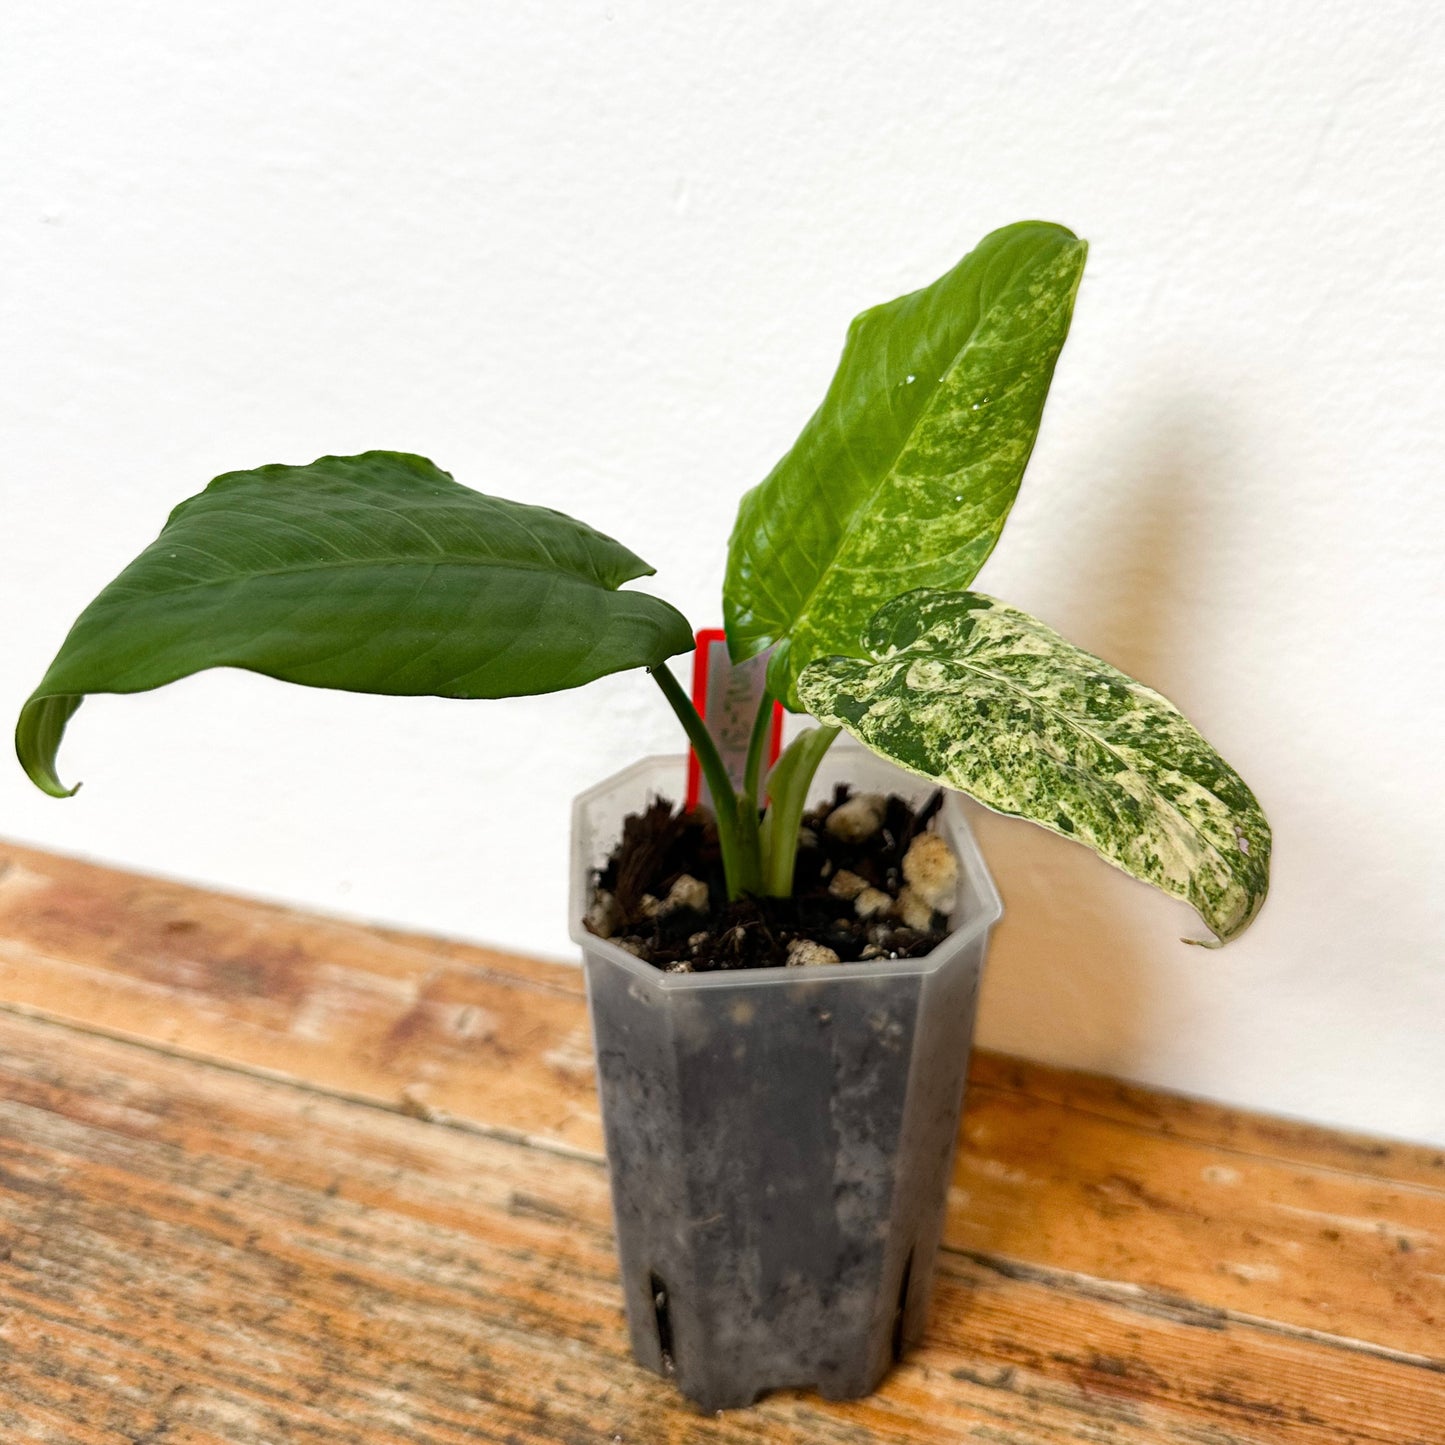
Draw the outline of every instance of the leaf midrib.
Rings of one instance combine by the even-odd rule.
[[[240,573],[230,576],[202,580],[144,592],[139,595],[157,597],[265,578],[296,576],[332,570],[411,566],[433,570],[441,566],[525,571],[553,575],[562,574],[603,591],[619,592],[622,585],[611,587],[572,569],[539,563],[515,561],[484,561],[480,559],[439,556],[427,559],[396,557],[309,564],[296,567]],[[112,587],[124,585],[119,577]],[[645,575],[655,575],[650,569]]]
[[[932,401],[973,340],[987,312],[981,312],[973,327],[957,349],[949,368],[930,389],[928,398],[920,409],[909,432],[893,453],[863,502],[853,510],[829,555],[826,565],[819,568],[814,581],[802,603],[795,611],[793,623],[785,635],[791,636],[802,621],[808,618],[813,600],[862,519],[868,503],[872,501],[895,473],[899,459],[905,452],[930,409]],[[851,437],[844,434],[844,445],[855,476],[864,476],[853,457]]]
[[[920,409],[912,428],[891,456],[886,468],[869,492],[868,500],[872,500],[894,474],[900,458],[907,450],[918,430],[930,412],[932,403],[941,387],[958,366],[963,355],[973,343],[985,319],[1001,306],[1039,267],[1035,265],[1022,274],[1016,285],[1012,286],[987,309],[981,310],[973,326],[958,347],[947,370],[931,388],[929,398]],[[813,601],[838,556],[842,554],[855,529],[860,525],[866,506],[859,505],[845,526],[830,554],[828,566],[821,568],[805,599],[796,612],[793,623],[785,635],[790,637],[802,619],[807,618]],[[1016,379],[1012,386],[1004,388],[1003,396],[1022,384]],[[854,462],[853,467],[855,475],[863,475]]]

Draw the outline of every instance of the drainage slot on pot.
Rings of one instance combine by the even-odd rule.
[[[658,1343],[664,1372],[671,1376],[675,1371],[668,1290],[665,1284],[655,1272],[649,1275],[649,1287],[653,1306]]]
[[[895,1362],[902,1360],[905,1345],[904,1332],[906,1311],[914,1254],[911,1248],[903,1267],[893,1328],[892,1351]]]

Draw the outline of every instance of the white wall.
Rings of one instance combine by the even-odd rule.
[[[7,9],[0,35],[1,711],[12,718],[82,605],[155,534],[172,504],[229,468],[383,446],[423,451],[475,487],[567,509],[614,532],[659,566],[657,588],[699,624],[713,620],[735,498],[773,463],[822,394],[852,312],[934,278],[988,228],[1027,215],[1063,220],[1094,243],[1074,327],[1020,505],[981,581],[1179,701],[1258,791],[1277,829],[1274,895],[1252,933],[1220,954],[1182,947],[1192,915],[1057,839],[992,819],[983,829],[1010,911],[992,960],[981,1037],[990,1045],[1315,1119],[1445,1143],[1445,903],[1442,550],[1445,23],[1430,4],[902,4],[646,4],[154,3],[109,7],[51,0]],[[83,794],[55,803],[0,768],[0,830],[13,838],[214,885],[565,957],[565,813],[570,795],[640,754],[673,746],[671,718],[644,677],[610,678],[585,693],[493,704],[351,698],[214,673],[149,696],[88,702],[61,758]]]

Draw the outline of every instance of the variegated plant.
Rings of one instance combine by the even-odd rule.
[[[693,645],[690,626],[668,603],[621,586],[654,570],[620,544],[566,515],[472,492],[422,458],[389,451],[225,474],[174,511],[159,536],[82,614],[18,720],[17,752],[30,777],[49,794],[67,796],[54,763],[64,728],[87,693],[145,691],[209,667],[234,666],[309,685],[365,692],[476,698],[560,691],[625,668],[648,668],[682,721],[710,783],[730,892],[789,892],[802,802],[819,761],[841,728],[901,766],[1086,844],[1118,867],[1192,904],[1221,943],[1246,928],[1266,896],[1270,830],[1251,791],[1169,702],[1005,603],[967,590],[999,538],[1028,462],[1085,263],[1086,245],[1060,226],[1027,221],[993,233],[938,282],[858,316],[829,391],[791,450],[742,502],[730,545],[722,604],[734,659],[771,652],[743,787],[734,789],[711,737],[665,662]],[[763,745],[774,697],[817,716],[762,780]]]

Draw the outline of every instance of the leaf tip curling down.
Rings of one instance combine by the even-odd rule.
[[[80,782],[67,788],[60,780],[55,767],[58,748],[67,723],[82,701],[80,695],[37,695],[27,700],[18,719],[15,735],[16,755],[27,775],[42,792],[57,798],[73,797],[80,789]]]

